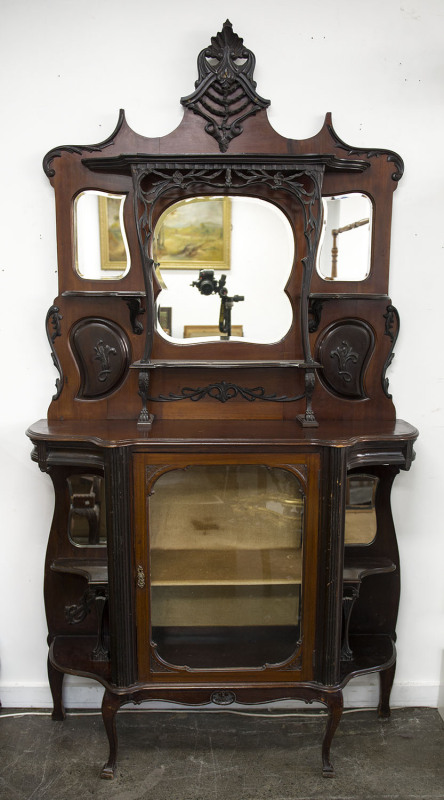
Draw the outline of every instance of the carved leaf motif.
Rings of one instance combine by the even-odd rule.
[[[72,346],[82,379],[78,397],[85,399],[91,399],[105,396],[118,387],[126,375],[129,367],[130,359],[130,347],[125,333],[119,326],[108,320],[97,318],[82,319],[74,328],[71,337]]]
[[[347,368],[348,362],[357,363],[359,358],[359,354],[353,351],[352,346],[344,339],[330,354],[331,357],[337,357],[339,363],[338,367],[339,367],[338,371],[344,381],[348,384],[352,379],[352,374]]]
[[[350,319],[339,321],[328,328],[321,337],[317,349],[317,357],[324,369],[319,372],[319,378],[330,392],[352,399],[364,399],[366,395],[364,385],[365,372],[374,347],[374,335],[370,326],[359,320]]]

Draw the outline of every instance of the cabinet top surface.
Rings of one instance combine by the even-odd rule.
[[[417,429],[403,420],[377,422],[373,421],[342,421],[321,423],[317,429],[302,429],[297,422],[289,421],[175,420],[155,421],[151,429],[145,429],[134,420],[54,421],[41,420],[31,425],[26,434],[33,440],[66,443],[86,443],[108,448],[125,446],[154,448],[161,445],[182,447],[204,444],[208,446],[295,446],[324,446],[347,447],[362,441],[414,441],[418,435]]]

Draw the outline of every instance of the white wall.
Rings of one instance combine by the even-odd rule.
[[[257,57],[256,78],[260,95],[271,98],[270,121],[282,135],[306,138],[321,128],[325,111],[332,110],[337,134],[354,146],[393,148],[404,157],[407,171],[396,192],[393,226],[391,294],[403,321],[389,380],[399,415],[421,428],[416,461],[410,473],[399,475],[392,497],[401,553],[403,590],[398,629],[399,657],[393,703],[436,705],[444,640],[442,500],[443,394],[442,353],[438,350],[444,289],[442,185],[443,84],[442,37],[444,10],[441,0],[374,0],[371,4],[354,0],[293,1],[226,0],[223,6],[203,0],[173,0],[157,4],[143,0],[3,0],[0,38],[2,123],[1,247],[0,252],[2,362],[1,552],[0,613],[1,698],[4,705],[47,705],[45,626],[42,592],[43,561],[53,504],[50,480],[29,459],[30,446],[23,433],[28,424],[45,415],[56,377],[43,327],[45,313],[57,291],[53,191],[41,168],[41,158],[53,145],[91,143],[102,140],[114,129],[120,105],[125,108],[130,126],[147,135],[163,135],[175,127],[181,119],[180,97],[191,92],[197,75],[196,56],[228,17]],[[94,684],[69,678],[68,704],[96,704],[101,693]],[[360,680],[348,693],[349,702],[374,703],[375,679]]]

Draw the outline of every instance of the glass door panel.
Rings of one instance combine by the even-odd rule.
[[[302,538],[305,500],[301,484],[296,474],[288,469],[258,465],[194,465],[165,472],[154,483],[149,501],[149,530],[152,640],[156,643],[158,655],[169,664],[199,668],[261,667],[266,663],[278,663],[290,658],[297,648],[300,635],[302,569]]]

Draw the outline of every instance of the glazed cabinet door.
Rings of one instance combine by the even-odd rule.
[[[139,454],[134,457],[136,539],[135,544],[135,568],[139,681],[207,681],[231,675],[230,680],[310,680],[313,676],[313,657],[316,620],[319,458],[318,454],[284,456],[277,454],[147,455]]]

